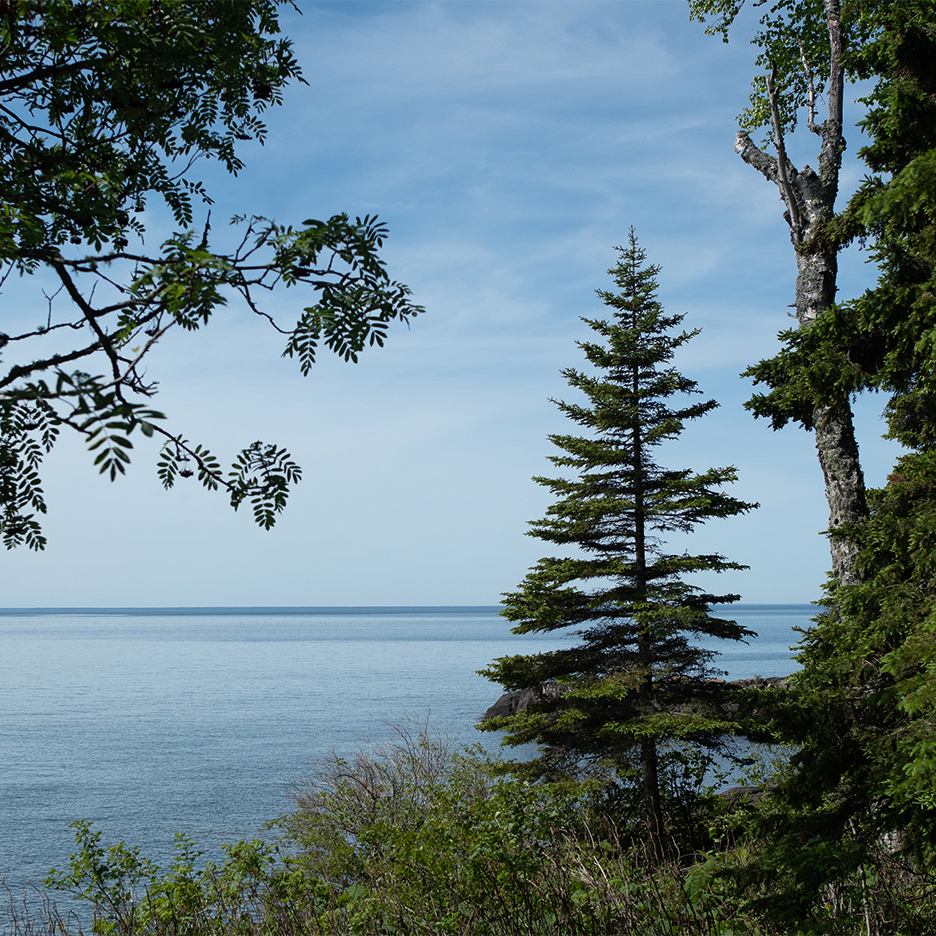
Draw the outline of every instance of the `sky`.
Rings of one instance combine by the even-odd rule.
[[[323,357],[306,379],[282,353],[282,338],[234,303],[202,332],[169,335],[149,363],[169,425],[229,462],[256,438],[286,447],[305,473],[273,531],[257,529],[246,506],[234,514],[223,494],[206,492],[192,479],[167,493],[156,478],[158,443],[138,439],[131,470],[114,484],[98,475],[79,439],[65,438],[45,463],[48,547],[40,554],[17,549],[0,557],[0,606],[23,607],[494,605],[550,547],[524,532],[550,505],[550,494],[530,478],[550,473],[548,435],[571,429],[549,399],[574,399],[559,370],[583,363],[576,343],[591,336],[580,317],[604,314],[594,290],[612,287],[608,272],[631,226],[659,274],[659,300],[701,333],[681,351],[675,363],[721,406],[661,452],[660,462],[674,468],[738,467],[732,495],[761,505],[747,516],[711,521],[672,549],[721,554],[751,568],[691,580],[706,591],[738,594],[749,604],[817,601],[830,564],[824,531],[828,514],[812,436],[793,426],[776,433],[743,410],[753,388],[739,373],[776,350],[794,298],[795,262],[776,189],[732,153],[737,115],[746,104],[756,54],[749,42],[756,11],[747,11],[729,45],[705,34],[681,0],[433,2],[305,2],[281,17],[309,84],[290,87],[283,107],[267,113],[268,139],[240,150],[247,166],[235,179],[205,166],[214,219],[254,213],[289,224],[336,213],[377,214],[391,229],[384,253],[392,277],[409,285],[426,314],[391,330],[385,348],[366,350],[357,365]],[[868,484],[882,485],[898,451],[881,438],[881,397],[856,401],[859,443]],[[860,182],[857,89],[847,89],[847,154],[841,200]],[[846,299],[874,281],[866,255],[851,249],[841,260],[840,295]],[[794,164],[815,163],[818,141],[803,128],[787,144]],[[38,283],[23,282],[19,302],[43,318],[48,308]],[[301,294],[271,296],[271,311],[286,317],[304,305]]]

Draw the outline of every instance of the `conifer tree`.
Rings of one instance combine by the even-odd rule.
[[[930,877],[936,869],[936,594],[936,220],[936,6],[933,0],[880,1],[863,6],[871,39],[850,51],[849,66],[862,80],[875,79],[863,125],[870,141],[859,153],[872,173],[823,234],[836,242],[865,237],[879,273],[877,283],[855,300],[833,307],[817,321],[815,330],[790,336],[787,346],[769,365],[773,392],[764,400],[780,412],[807,389],[824,394],[833,380],[849,391],[873,389],[890,394],[885,410],[888,434],[905,448],[883,488],[868,491],[869,516],[847,532],[857,547],[858,583],[827,589],[826,608],[803,639],[797,659],[802,667],[792,682],[792,692],[756,702],[762,717],[772,713],[772,731],[798,748],[791,773],[779,783],[763,812],[769,845],[759,852],[756,868],[777,895],[769,909],[774,918],[801,920],[807,911],[821,916],[830,887],[854,874],[868,877],[896,866],[907,881],[915,868]],[[930,931],[919,922],[902,926],[904,932]],[[847,360],[848,368],[832,369],[836,360]]]
[[[670,365],[675,352],[699,331],[674,331],[684,316],[666,314],[656,297],[658,266],[648,265],[632,228],[626,248],[618,247],[619,261],[610,271],[619,292],[597,291],[613,312],[612,319],[582,319],[602,340],[579,343],[595,373],[566,369],[562,373],[571,387],[587,396],[587,405],[556,401],[561,411],[588,434],[549,436],[562,453],[549,458],[557,468],[571,469],[575,478],[534,478],[558,497],[544,519],[532,522],[529,534],[559,547],[578,546],[583,556],[543,558],[531,569],[517,591],[506,594],[503,615],[515,624],[514,633],[564,631],[582,639],[578,645],[538,654],[502,657],[483,673],[509,691],[535,689],[539,701],[514,715],[486,720],[482,728],[506,730],[505,745],[539,744],[539,757],[515,767],[526,776],[550,779],[609,769],[617,780],[641,788],[652,855],[662,856],[665,836],[661,787],[661,758],[678,759],[688,751],[716,749],[734,728],[720,708],[711,651],[698,646],[697,637],[741,640],[754,634],[734,622],[711,616],[710,605],[734,602],[739,596],[705,594],[685,580],[694,573],[746,568],[719,555],[674,554],[667,551],[666,535],[687,533],[707,519],[742,514],[756,506],[728,496],[719,489],[737,478],[733,466],[700,472],[665,469],[654,460],[655,449],[679,436],[686,421],[699,418],[719,405],[714,401],[692,402],[698,386]]]

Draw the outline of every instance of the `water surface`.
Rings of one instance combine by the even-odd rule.
[[[63,868],[75,842],[69,824],[80,817],[92,821],[107,843],[124,840],[161,863],[170,855],[174,832],[186,832],[217,858],[220,844],[255,835],[263,822],[288,809],[288,784],[309,775],[314,759],[332,748],[345,753],[366,738],[386,737],[388,724],[426,715],[442,733],[496,748],[496,738],[476,732],[473,726],[501,691],[475,672],[497,656],[541,651],[562,645],[556,636],[513,635],[495,608],[420,608],[53,609],[0,611],[0,873],[15,887],[25,880],[41,881],[51,866]],[[740,606],[723,612],[760,634],[752,643],[724,647],[719,665],[732,677],[788,675],[792,668],[790,647],[815,610],[812,606]]]

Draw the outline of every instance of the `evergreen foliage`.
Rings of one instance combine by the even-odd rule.
[[[556,402],[562,412],[589,434],[550,436],[562,453],[549,458],[556,467],[575,471],[575,478],[534,478],[558,497],[543,520],[533,522],[528,534],[561,547],[577,546],[585,555],[541,558],[517,590],[504,596],[503,616],[515,623],[514,632],[570,631],[583,640],[579,645],[539,654],[503,657],[483,673],[509,690],[539,689],[541,701],[516,715],[488,720],[482,728],[506,730],[505,744],[539,743],[541,755],[517,768],[525,775],[555,778],[611,768],[616,777],[643,788],[652,851],[661,854],[664,836],[658,745],[668,741],[663,758],[685,760],[688,745],[717,748],[736,727],[720,708],[712,651],[697,646],[697,637],[740,640],[752,634],[734,622],[712,616],[709,605],[734,602],[739,596],[704,594],[685,580],[694,573],[745,568],[718,555],[675,554],[667,551],[665,536],[690,532],[706,519],[738,515],[756,507],[726,495],[719,489],[737,476],[732,467],[696,471],[664,468],[654,459],[655,449],[679,436],[686,421],[700,418],[718,405],[713,401],[691,402],[698,386],[671,366],[674,353],[698,332],[675,331],[683,316],[666,315],[656,297],[658,266],[647,265],[632,228],[626,248],[619,248],[619,262],[609,271],[619,291],[597,293],[613,311],[612,319],[583,319],[601,340],[579,343],[594,373],[568,369],[562,372],[569,385],[586,396],[588,404]],[[558,691],[545,692],[543,685],[557,683]]]
[[[785,334],[786,348],[775,358],[750,371],[773,389],[751,404],[778,424],[806,413],[814,400],[871,388],[887,393],[888,434],[912,450],[899,459],[883,489],[868,491],[869,517],[846,531],[860,546],[856,562],[862,581],[845,587],[828,587],[824,611],[802,641],[792,692],[773,697],[773,730],[799,747],[791,772],[765,804],[760,832],[769,842],[754,866],[772,886],[772,906],[787,919],[819,918],[830,887],[862,880],[860,903],[869,901],[868,889],[894,865],[925,876],[936,868],[936,736],[932,718],[936,703],[936,606],[932,587],[936,574],[936,414],[936,337],[936,83],[932,63],[936,57],[936,4],[929,0],[860,3],[868,40],[851,48],[845,62],[855,77],[877,79],[863,124],[872,141],[860,152],[872,172],[845,209],[819,236],[837,243],[864,238],[879,269],[878,283],[856,299],[830,308],[809,330]]]
[[[858,49],[849,61],[857,77],[878,79],[872,94],[866,100],[870,111],[861,123],[872,142],[859,152],[871,171],[830,234],[844,238],[862,237],[871,240],[871,254],[879,269],[878,283],[845,308],[852,330],[848,355],[862,368],[862,385],[888,392],[889,435],[912,448],[931,448],[935,443],[933,412],[936,401],[936,74],[932,65],[936,54],[936,2],[932,0],[902,0],[898,3],[873,3],[868,14],[877,26],[875,39]]]
[[[859,558],[868,579],[859,586],[835,591],[829,600],[832,609],[807,636],[799,658],[804,666],[801,685],[818,696],[817,705],[831,694],[850,710],[839,720],[838,738],[821,745],[828,753],[846,746],[859,753],[839,758],[842,770],[825,788],[847,787],[852,791],[855,807],[862,810],[861,827],[869,840],[885,832],[899,832],[902,847],[929,854],[929,861],[936,859],[936,730],[931,719],[936,707],[936,600],[931,584],[936,580],[936,457],[929,452],[909,454],[899,460],[885,488],[872,492],[872,514],[860,531],[863,547]],[[811,753],[820,747],[811,736],[806,751]]]
[[[752,834],[763,843],[756,856],[738,873],[739,881],[757,881],[763,890],[758,902],[773,919],[792,922],[812,921],[813,932],[827,932],[829,893],[851,892],[859,917],[871,903],[884,902],[881,912],[898,917],[909,910],[888,901],[881,882],[898,877],[931,883],[936,862],[936,738],[932,716],[936,705],[936,606],[936,458],[931,451],[902,456],[884,488],[869,491],[870,516],[856,532],[862,547],[857,558],[864,576],[861,584],[829,589],[825,610],[805,635],[796,658],[802,667],[791,679],[788,692],[751,693],[750,703],[773,734],[794,746],[789,770],[773,778],[772,788],[753,815]]]

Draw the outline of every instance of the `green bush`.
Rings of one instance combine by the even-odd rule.
[[[306,875],[355,898],[349,931],[370,934],[479,934],[754,933],[762,930],[728,923],[724,896],[717,894],[711,864],[681,866],[676,860],[655,869],[647,860],[646,847],[635,834],[632,818],[641,814],[640,802],[618,801],[599,785],[530,785],[507,774],[502,764],[476,749],[454,753],[444,741],[421,730],[399,729],[391,743],[360,750],[350,758],[334,755],[319,764],[315,776],[295,794],[296,810],[277,822]],[[609,808],[625,818],[623,836]]]
[[[313,779],[295,792],[295,809],[270,825],[273,841],[240,842],[226,848],[223,861],[200,864],[202,855],[188,837],[177,836],[174,861],[164,870],[124,843],[105,847],[88,822],[75,823],[78,848],[65,871],[51,871],[46,887],[65,891],[89,905],[92,932],[101,936],[386,936],[393,934],[471,934],[494,936],[581,934],[769,934],[737,914],[714,858],[651,867],[631,825],[621,835],[609,811],[614,799],[595,786],[568,784],[564,788],[518,781],[479,750],[458,751],[423,728],[403,728],[386,745],[364,748],[349,758],[333,755],[320,763]],[[10,913],[10,936],[79,936],[79,920],[63,918],[47,898],[41,921]]]
[[[640,805],[599,784],[529,784],[508,773],[504,763],[475,750],[456,750],[421,727],[400,728],[388,743],[324,759],[308,782],[295,790],[295,809],[268,826],[269,839],[228,845],[222,861],[204,863],[192,840],[178,835],[174,860],[163,870],[124,843],[105,847],[88,822],[75,823],[78,846],[65,871],[52,871],[45,884],[86,902],[95,936],[493,936],[607,936],[680,934],[684,936],[771,936],[775,934],[912,934],[936,930],[934,882],[907,867],[894,843],[880,842],[856,873],[846,855],[823,852],[820,842],[784,840],[785,851],[765,836],[765,818],[782,805],[773,794],[735,798],[698,796],[699,782],[688,769],[685,789],[671,788],[673,803],[685,796],[686,810],[671,819],[697,824],[711,843],[706,852],[691,852],[654,866],[639,835]],[[10,936],[80,936],[78,919],[62,919],[47,896],[41,919],[8,913]],[[792,892],[789,876],[821,877],[810,899],[800,906],[782,905]],[[765,862],[774,862],[772,874],[764,875]]]
[[[331,932],[326,920],[333,909],[330,888],[306,875],[290,856],[282,856],[278,845],[257,840],[226,846],[222,864],[208,862],[199,870],[195,865],[203,855],[188,836],[177,835],[174,860],[164,872],[134,848],[121,843],[106,847],[100,844],[101,833],[93,830],[88,822],[74,822],[78,847],[66,872],[51,871],[45,882],[47,888],[66,891],[92,907],[92,932],[101,936],[199,936],[211,934],[278,934]],[[72,929],[58,914],[46,913],[46,929],[63,934]]]

